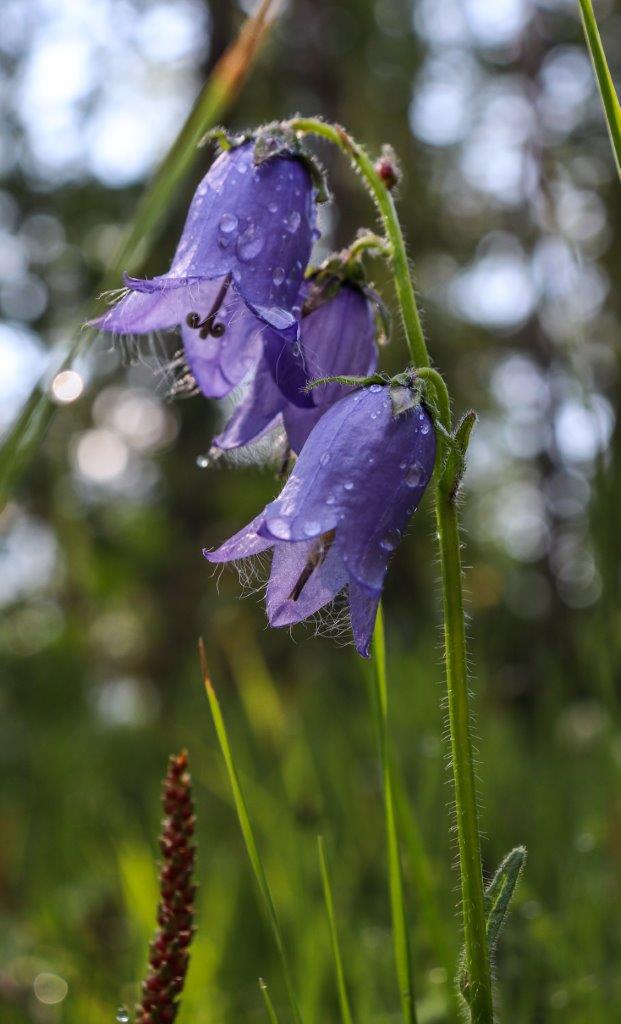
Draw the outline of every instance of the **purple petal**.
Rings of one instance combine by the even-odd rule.
[[[285,403],[283,396],[275,384],[269,368],[264,360],[260,360],[256,373],[250,385],[249,390],[227,423],[223,432],[214,439],[213,444],[224,450],[230,450],[252,442],[274,424]]]
[[[271,572],[267,589],[266,602],[269,624],[278,627],[294,624],[310,616],[334,599],[347,582],[347,573],[335,545],[331,546],[323,561],[314,568],[305,583],[303,575],[308,571],[309,561],[319,549],[320,541],[296,543],[282,543],[275,546]],[[294,598],[295,589],[303,582],[298,596]]]
[[[91,323],[102,330],[122,334],[141,334],[156,330],[168,330],[182,323],[192,308],[193,303],[209,308],[218,289],[218,281],[180,281],[171,283],[165,278],[161,277],[148,281],[135,282],[141,287],[137,291],[133,290],[122,298],[106,313]],[[133,287],[135,279],[130,279]]]
[[[309,379],[345,374],[363,376],[373,372],[377,365],[377,349],[375,343],[375,329],[370,302],[357,287],[345,284],[336,295],[302,319],[300,329],[300,343]],[[306,410],[288,406],[284,413],[285,427],[291,449],[299,454],[311,431],[328,407],[348,393],[348,389],[338,384],[327,384],[313,389],[315,408]]]
[[[219,333],[201,337],[201,331],[188,326],[184,316],[181,330],[187,363],[203,394],[209,397],[222,397],[243,381],[253,367],[257,364],[262,352],[262,339],[267,330],[257,319],[231,285],[215,315],[214,328]],[[211,283],[212,292],[208,301],[203,301],[195,288],[188,289],[192,299],[190,311],[203,320],[213,308],[214,302],[223,284],[222,280]]]
[[[266,334],[264,342],[265,360],[270,369],[273,379],[282,395],[297,407],[311,409],[316,405],[312,394],[305,390],[309,378],[307,373],[303,356],[300,346],[296,343],[292,344],[272,331]]]
[[[435,436],[430,418],[422,406],[394,418],[387,386],[375,385],[343,398],[327,411],[311,433],[280,496],[266,508],[260,534],[278,539],[301,540],[337,528],[341,550],[351,576],[363,585],[376,589],[381,587],[390,555],[398,543],[410,516],[420,500],[433,470],[435,455]]]
[[[218,548],[212,551],[204,549],[203,553],[206,559],[214,563],[221,563],[245,558],[260,553],[273,545],[273,540],[268,540],[258,535],[257,531],[263,518],[262,513],[240,531],[226,541]]]
[[[354,582],[349,583],[349,601],[351,626],[356,650],[363,657],[369,657],[371,643],[379,601],[381,596],[381,590],[371,591]]]
[[[244,298],[266,322],[280,330],[287,328],[278,326],[283,316],[291,316],[310,254],[315,218],[314,191],[308,170],[300,160],[292,156],[276,156],[255,167],[253,157],[253,143],[249,142],[220,155],[201,182],[194,196],[170,272],[173,277],[218,277],[232,271],[234,280]]]

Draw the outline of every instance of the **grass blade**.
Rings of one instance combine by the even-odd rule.
[[[395,962],[401,1000],[404,1024],[416,1024],[416,1015],[411,956],[399,846],[394,785],[388,747],[388,732],[387,723],[388,701],[384,628],[382,606],[380,602],[373,635],[374,681],[374,704],[383,781],[386,829],[389,885]]]
[[[621,178],[621,108],[608,65],[591,0],[579,0],[582,24],[586,40],[596,77],[602,102],[618,174]]]
[[[253,15],[246,19],[237,38],[224,53],[214,68],[173,144],[139,203],[124,239],[99,286],[100,293],[119,284],[123,270],[136,270],[147,255],[169,211],[171,203],[179,187],[191,170],[199,155],[198,144],[206,131],[222,119],[237,97],[251,69],[268,31],[271,19],[279,4],[279,0],[260,0]],[[19,478],[38,448],[56,408],[47,391],[48,371],[33,389],[0,449],[0,505],[6,498],[9,490]],[[80,352],[86,349],[97,332],[78,329],[62,360],[56,368],[57,372],[70,366]],[[84,311],[84,320],[95,314],[97,309]]]
[[[259,980],[259,986],[265,1005],[268,1018],[270,1024],[279,1024],[278,1018],[265,981],[261,977]]]
[[[323,837],[318,835],[318,852],[326,909],[329,925],[334,958],[339,1002],[343,1024],[353,1024],[353,1019],[350,1007],[336,922],[332,892]]]
[[[424,847],[419,823],[411,803],[407,798],[404,783],[398,772],[393,768],[397,814],[402,837],[407,851],[421,919],[428,935],[439,964],[443,967],[446,973],[445,989],[450,1021],[461,1022],[462,1016],[454,982],[456,959],[446,928],[436,894],[436,888],[431,864]]]
[[[281,960],[286,985],[294,1017],[296,1024],[303,1024],[295,995],[286,948],[271,891],[258,849],[231,749],[226,728],[217,697],[210,678],[202,639],[199,643],[199,650],[203,679],[211,710],[217,736],[227,771],[242,834],[253,872],[264,902],[267,915]]]

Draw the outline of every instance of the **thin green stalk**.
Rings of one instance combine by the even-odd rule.
[[[330,931],[332,947],[335,965],[339,1005],[343,1024],[354,1024],[350,1006],[345,977],[336,921],[332,892],[323,837],[318,835],[318,852],[324,896]]]
[[[373,635],[374,681],[374,704],[381,764],[384,796],[389,885],[395,962],[401,1000],[404,1024],[416,1024],[416,1015],[411,955],[400,854],[394,786],[388,746],[388,698],[384,628],[382,608],[379,604]]]
[[[472,1024],[493,1024],[491,978],[486,933],[483,882],[470,724],[465,631],[458,515],[454,499],[457,478],[453,472],[445,472],[435,477],[437,531],[441,556],[444,615],[445,654],[457,827],[461,880],[463,921],[470,1010]],[[290,122],[291,128],[302,133],[311,133],[328,139],[346,152],[362,175],[377,204],[392,251],[393,270],[402,319],[411,357],[418,369],[429,367],[430,363],[414,293],[403,235],[392,197],[366,154],[342,128],[314,119],[298,118]],[[383,652],[383,628],[379,615],[375,648]],[[445,406],[446,386],[439,388],[439,397]],[[450,416],[450,409],[441,409],[442,416]],[[438,381],[434,375],[433,380],[438,391]]]
[[[266,1011],[270,1024],[279,1024],[278,1018],[266,983],[261,977],[259,980],[259,986],[263,1000],[265,1005]]]
[[[203,679],[211,710],[217,736],[227,771],[241,830],[255,878],[266,908],[267,915],[281,960],[285,981],[294,1018],[296,1024],[302,1024],[302,1019],[295,995],[292,976],[283,935],[268,880],[258,849],[233,756],[226,728],[217,697],[212,685],[207,666],[203,644],[201,640],[199,647]]]
[[[445,652],[452,766],[455,794],[455,808],[461,875],[461,895],[467,978],[467,995],[472,1024],[491,1024],[494,1019],[486,926],[478,817],[470,722],[459,527],[452,483],[444,476],[438,481],[436,491],[436,524],[441,556]]]
[[[618,174],[621,178],[621,108],[608,65],[597,24],[591,0],[578,0],[580,6],[581,18],[584,32],[596,77],[603,107]]]

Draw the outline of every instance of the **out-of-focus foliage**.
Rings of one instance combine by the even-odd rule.
[[[231,123],[243,126],[301,111],[341,121],[372,148],[391,142],[405,170],[399,203],[411,248],[431,351],[456,397],[456,412],[480,411],[463,497],[486,864],[490,876],[508,848],[524,842],[531,856],[497,955],[500,1006],[511,1022],[607,1023],[621,1013],[619,912],[621,851],[619,684],[621,673],[621,481],[618,433],[619,203],[615,169],[575,5],[563,0],[340,0],[291,0]],[[221,413],[201,399],[166,405],[166,375],[140,363],[125,368],[103,340],[75,367],[85,388],[78,400],[60,408],[33,464],[3,515],[0,572],[2,687],[0,729],[0,1016],[12,1024],[111,1024],[118,1003],[133,1001],[155,920],[158,786],[168,752],[190,748],[200,821],[199,928],[181,1022],[264,1020],[257,976],[265,977],[282,1020],[288,1014],[279,963],[258,905],[200,681],[195,640],[202,633],[290,953],[305,1022],[337,1021],[339,1011],[314,837],[325,834],[343,953],[355,1020],[396,1020],[399,1002],[393,979],[380,780],[365,669],[349,648],[300,632],[267,632],[258,597],[240,603],[236,577],[215,578],[199,553],[248,521],[277,488],[274,472],[255,465],[201,471],[195,459],[206,450]],[[152,170],[171,142],[208,69],[238,26],[243,12],[232,1],[3,0],[0,39],[0,425],[7,425],[56,344],[67,338]],[[421,1021],[447,1020],[447,974],[459,952],[445,746],[432,521],[428,505],[419,511],[391,572],[386,602],[393,742],[415,819],[408,821],[405,867]],[[324,211],[319,256],[375,216],[343,159],[321,147],[338,201]],[[621,59],[621,20],[612,3],[599,3],[597,14],[613,77]],[[165,270],[181,226],[187,187],[145,272]],[[384,366],[403,364],[397,326]]]

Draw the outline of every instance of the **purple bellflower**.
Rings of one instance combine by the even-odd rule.
[[[309,379],[341,375],[367,376],[375,371],[377,364],[373,304],[362,288],[352,282],[341,282],[333,276],[321,286],[315,286],[312,279],[306,281],[302,287],[303,304],[299,344],[302,362]],[[252,442],[278,422],[284,425],[290,449],[298,454],[313,428],[326,410],[344,395],[348,389],[337,383],[322,384],[313,389],[314,407],[301,407],[299,400],[290,401],[291,389],[277,383],[266,352],[260,359],[248,391],[221,434],[214,439],[214,447],[223,450],[230,450]]]
[[[202,394],[217,398],[227,394],[242,381],[261,357],[293,401],[312,406],[312,401],[302,390],[305,379],[299,359],[291,354],[298,335],[300,308],[296,305],[315,231],[316,199],[312,175],[301,157],[282,149],[257,163],[254,141],[247,141],[219,155],[196,190],[169,272],[148,280],[125,277],[128,293],[94,324],[103,330],[121,334],[141,334],[181,326],[185,360]]]
[[[435,431],[429,413],[419,404],[395,415],[390,386],[377,383],[347,395],[329,408],[312,431],[280,495],[246,527],[214,551],[204,551],[205,557],[216,564],[233,561],[274,549],[266,596],[267,615],[271,626],[289,626],[308,618],[346,589],[355,648],[363,656],[368,656],[376,613],[389,560],[422,496],[434,468],[436,449]]]

